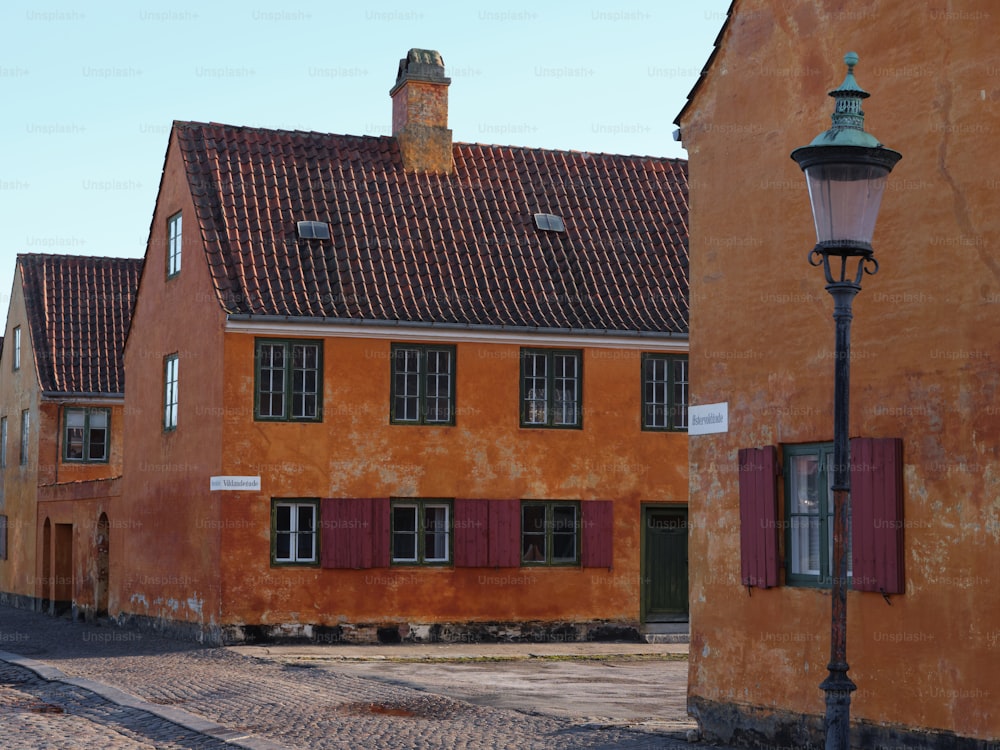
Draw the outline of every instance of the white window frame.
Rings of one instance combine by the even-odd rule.
[[[21,414],[20,456],[19,463],[23,466],[27,465],[30,448],[29,440],[30,438],[30,410],[23,410]]]
[[[179,274],[181,269],[182,247],[182,214],[179,212],[169,218],[167,232],[168,239],[167,246],[167,277],[171,278]]]
[[[398,499],[391,502],[391,551],[393,564],[428,565],[445,565],[451,562],[452,507],[450,502],[438,499]],[[413,555],[404,557],[396,555],[396,538],[412,538]],[[397,511],[413,510],[413,528],[397,529]],[[444,520],[443,527],[435,521],[434,529],[428,529],[426,522],[428,510],[444,510]],[[443,554],[428,555],[426,547],[428,536],[433,536],[435,547],[443,546]]]
[[[163,427],[165,431],[171,431],[177,429],[178,417],[178,409],[179,361],[178,354],[174,353],[166,357],[164,361],[164,398]]]
[[[318,564],[319,560],[318,532],[319,524],[319,506],[316,500],[273,500],[272,505],[272,564],[276,565],[303,564]],[[311,538],[311,556],[299,556],[299,537],[308,534]],[[308,508],[311,512],[311,518],[312,528],[307,530],[299,529],[300,509]],[[278,535],[287,535],[289,539],[288,555],[283,557],[278,556]],[[288,528],[278,528],[278,511],[283,508],[289,508],[289,519]]]

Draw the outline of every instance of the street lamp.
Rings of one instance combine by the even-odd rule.
[[[809,145],[792,151],[791,156],[805,173],[818,242],[808,255],[810,265],[823,266],[827,290],[833,298],[836,329],[834,388],[834,476],[832,485],[834,506],[831,633],[829,674],[820,686],[826,693],[826,750],[848,750],[849,744],[851,693],[857,688],[847,675],[846,646],[847,543],[850,486],[849,403],[850,359],[850,333],[853,299],[860,290],[863,274],[874,275],[879,268],[870,242],[888,175],[902,155],[881,145],[871,134],[865,132],[861,101],[870,95],[859,87],[852,73],[859,57],[851,51],[843,57],[848,69],[843,85],[828,93],[836,101],[831,128],[817,136]]]

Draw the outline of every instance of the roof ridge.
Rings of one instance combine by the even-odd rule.
[[[279,135],[318,136],[324,138],[350,138],[380,141],[396,141],[395,136],[325,132],[310,130],[293,130],[260,126],[236,125],[228,123],[174,120],[174,125],[179,127],[196,128],[221,128],[225,130],[242,131],[256,133],[272,133]],[[453,149],[461,147],[472,147],[492,149],[505,149],[610,158],[653,160],[665,162],[686,163],[687,159],[680,157],[671,157],[648,154],[626,154],[610,152],[572,149],[560,149],[512,144],[485,143],[474,141],[454,141]]]

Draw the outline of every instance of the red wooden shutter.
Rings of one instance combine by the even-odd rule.
[[[896,438],[856,438],[851,440],[851,479],[852,588],[859,591],[869,591],[897,594],[906,592],[903,571],[904,552],[902,439]]]
[[[775,446],[739,450],[739,478],[741,565],[742,585],[769,588],[778,585],[777,475],[778,471],[777,454]]]
[[[604,567],[611,568],[613,564],[613,501],[601,500],[603,501],[585,501],[581,503],[582,548],[581,555],[581,562],[584,567]]]
[[[453,529],[454,563],[456,567],[487,567],[489,563],[489,507],[490,501],[478,499],[455,499],[454,504],[454,522]]]
[[[389,499],[324,498],[321,502],[321,565],[325,568],[343,568],[358,569],[376,567],[387,567],[389,563],[390,530]]]
[[[489,547],[488,562],[491,567],[520,567],[520,500],[489,500]]]
[[[376,568],[389,567],[391,563],[391,514],[389,498],[374,498],[369,501],[371,522],[368,543],[370,550],[368,565],[362,566]]]

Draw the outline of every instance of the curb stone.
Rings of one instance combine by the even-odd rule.
[[[151,703],[116,688],[85,678],[70,677],[57,668],[36,660],[0,650],[0,660],[29,670],[48,682],[59,682],[89,691],[116,705],[143,711],[175,724],[183,728],[246,750],[291,750],[287,746],[215,723],[179,708]]]

